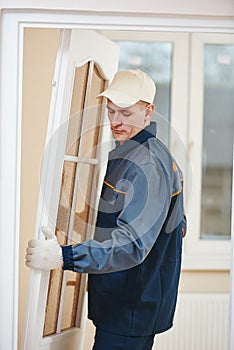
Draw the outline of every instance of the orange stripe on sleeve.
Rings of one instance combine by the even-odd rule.
[[[113,185],[109,184],[105,179],[104,182],[104,183],[114,191],[118,193],[123,194],[124,194],[125,196],[126,192],[116,189]]]

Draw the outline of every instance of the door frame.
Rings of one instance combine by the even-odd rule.
[[[0,155],[0,276],[0,337],[1,341],[0,349],[17,350],[18,336],[18,316],[19,250],[20,228],[20,195],[21,173],[21,134],[22,112],[22,84],[24,28],[39,28],[90,29],[97,30],[102,29],[121,30],[173,31],[234,33],[234,24],[232,19],[192,16],[191,17],[171,15],[144,16],[132,13],[113,13],[104,14],[92,12],[72,11],[66,10],[62,11],[19,9],[5,9],[0,12],[1,28],[1,46],[0,75],[1,79],[0,104],[0,140],[1,144]]]

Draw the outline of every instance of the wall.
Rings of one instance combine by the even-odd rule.
[[[214,271],[203,270],[205,271],[200,271],[192,270],[194,271],[187,270],[182,272],[180,283],[180,292],[184,292],[191,293],[189,292],[198,293],[228,293],[229,289],[230,281],[230,274],[228,270],[222,271],[223,270],[218,271],[212,270]]]
[[[234,16],[234,4],[233,0],[199,0],[195,1],[179,0],[174,1],[170,0],[162,0],[158,1],[152,0],[139,1],[125,0],[98,0],[100,1],[92,0],[88,0],[84,1],[80,0],[57,0],[56,2],[52,0],[37,1],[25,0],[17,1],[19,0],[1,0],[1,8],[26,8],[33,9],[31,8],[55,9],[76,10],[106,12],[133,12],[138,13],[161,14],[175,14],[219,16]]]

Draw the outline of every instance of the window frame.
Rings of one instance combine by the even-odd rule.
[[[170,120],[172,132],[170,136],[170,148],[172,153],[175,157],[183,170],[185,191],[185,210],[188,220],[188,231],[187,236],[184,241],[184,251],[182,268],[185,270],[225,270],[230,268],[230,241],[212,240],[205,240],[200,238],[201,188],[201,182],[203,123],[203,55],[202,46],[208,39],[211,43],[222,42],[227,34],[207,33],[156,32],[151,33],[143,32],[138,33],[127,31],[101,31],[101,33],[114,41],[123,40],[151,42],[154,41],[161,42],[168,41],[172,42],[173,46],[172,78],[171,91],[171,118]]]
[[[206,240],[200,238],[201,199],[202,183],[202,156],[203,134],[203,112],[204,90],[204,61],[203,50],[204,44],[223,44],[234,43],[234,34],[206,33],[191,33],[191,53],[190,85],[189,94],[189,117],[188,140],[188,147],[189,157],[192,167],[192,192],[188,209],[188,227],[189,237],[185,241],[184,266],[189,269],[198,269],[221,270],[230,268],[231,244],[231,240]]]

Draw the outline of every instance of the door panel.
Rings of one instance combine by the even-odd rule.
[[[105,135],[102,126],[104,116],[103,99],[96,97],[105,87],[112,78],[117,69],[119,48],[114,43],[93,31],[66,31],[62,33],[61,45],[58,51],[58,56],[56,64],[57,70],[56,88],[52,96],[47,139],[46,155],[42,170],[46,180],[42,192],[47,194],[48,198],[47,208],[39,201],[35,237],[43,239],[38,233],[41,225],[48,225],[53,229],[61,245],[81,242],[92,236],[95,225],[98,195],[101,189],[100,162],[101,155],[99,145],[104,141]],[[83,309],[86,287],[86,275],[60,269],[49,272],[31,271],[29,290],[30,295],[26,317],[25,335],[22,350],[40,349],[64,349],[65,345],[72,349],[82,349],[83,326],[86,313]]]
[[[70,121],[73,120],[69,124],[69,128],[68,132],[66,148],[66,154],[73,156],[77,156],[78,154],[79,138],[82,120],[81,115],[82,111],[84,108],[85,98],[88,76],[89,66],[88,62],[82,66],[75,69],[74,81],[72,98],[70,112]]]

